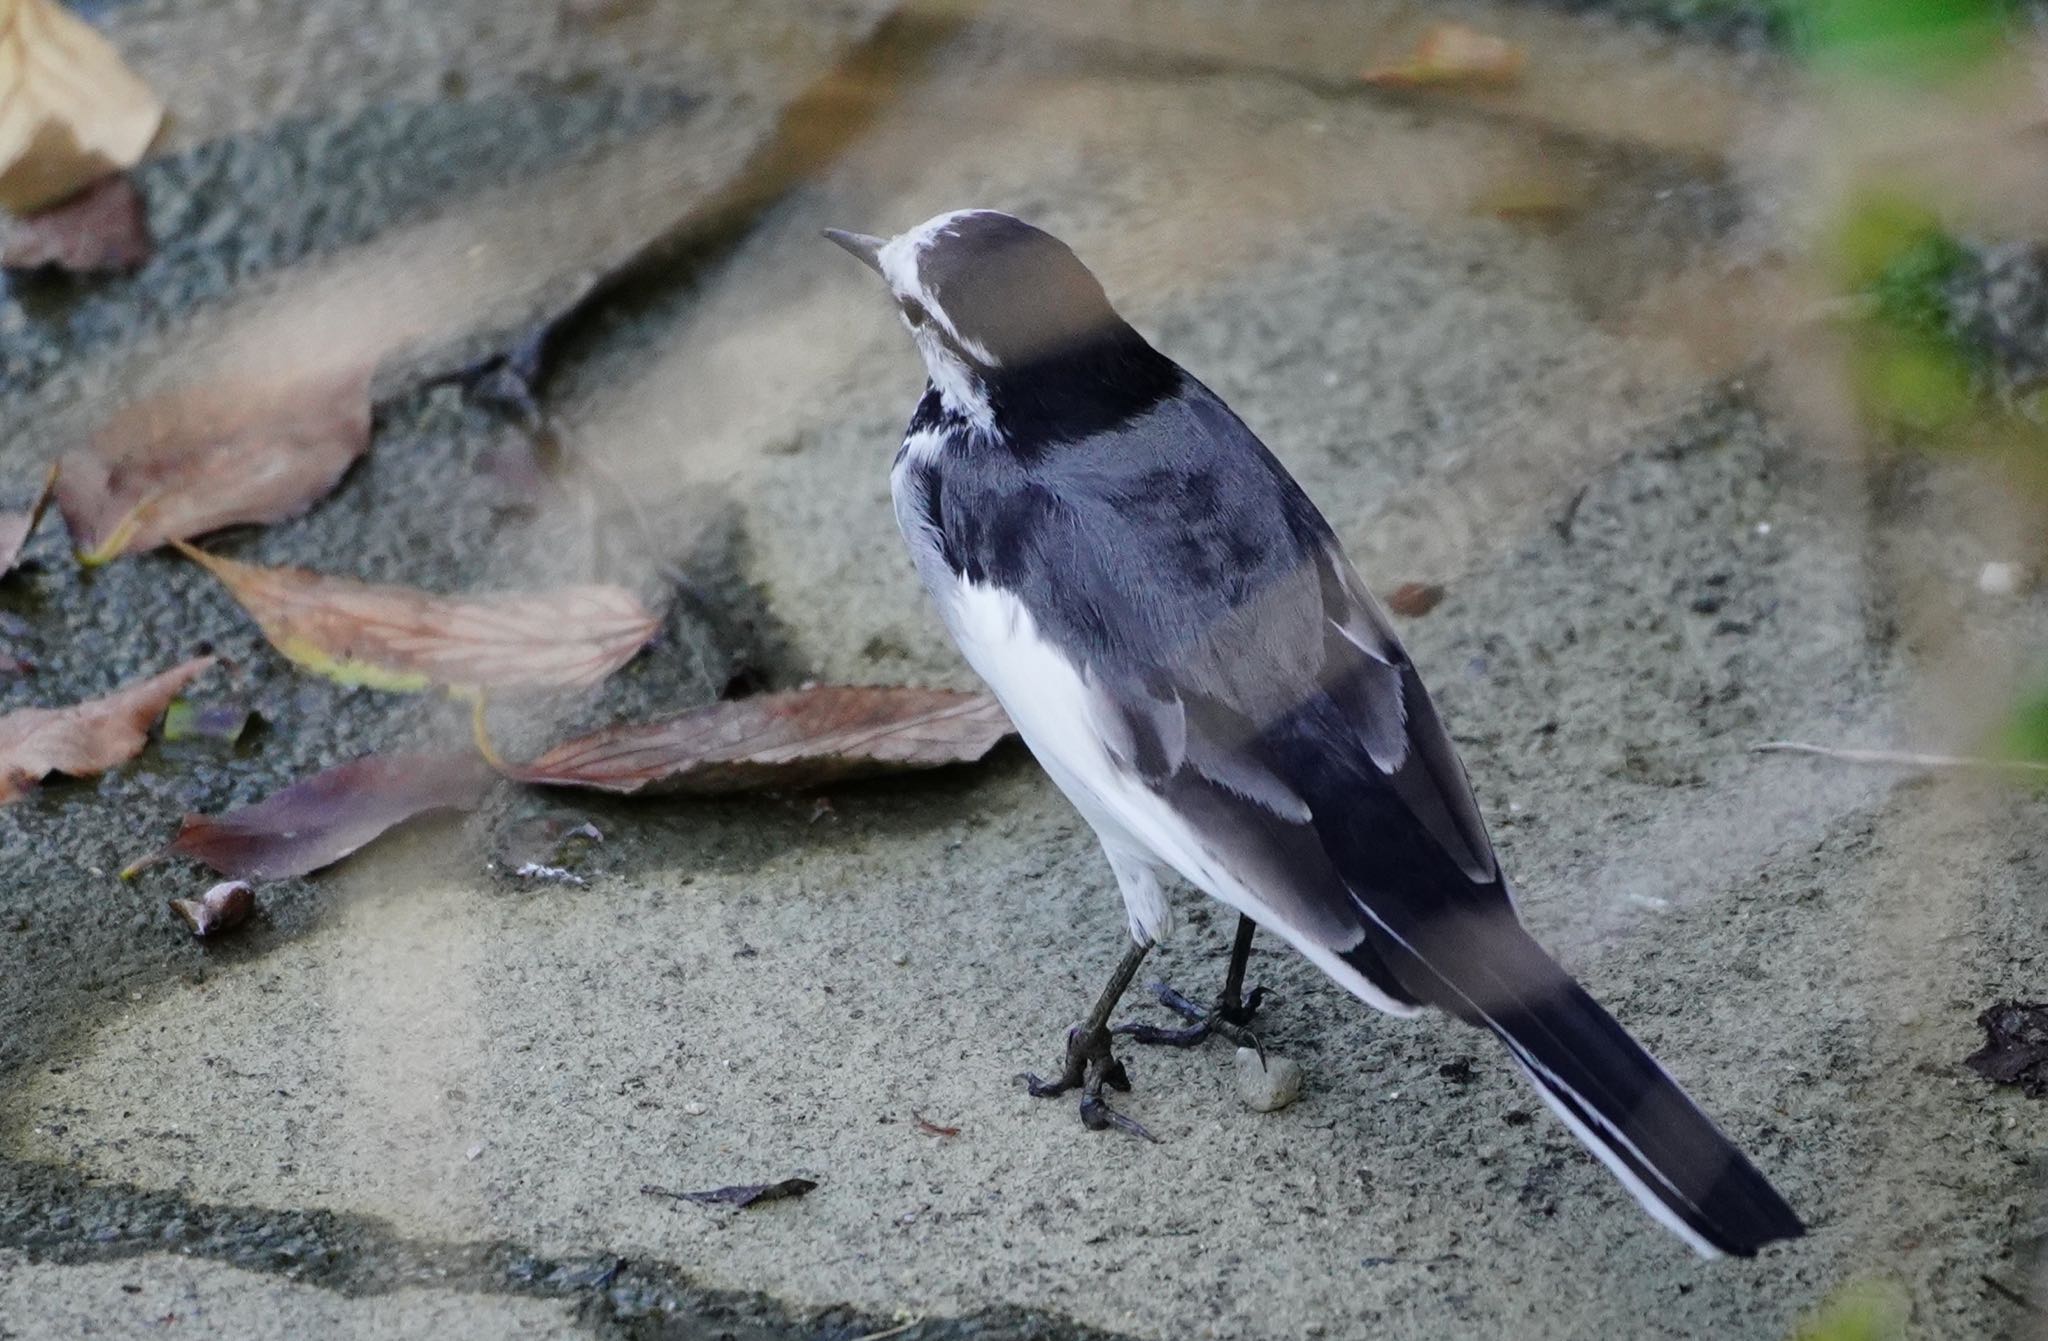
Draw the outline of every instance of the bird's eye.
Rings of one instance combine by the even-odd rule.
[[[928,315],[923,305],[913,298],[906,298],[901,301],[901,310],[905,319],[911,326],[916,327],[926,324]]]

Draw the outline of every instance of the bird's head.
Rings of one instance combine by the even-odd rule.
[[[964,210],[940,215],[891,239],[827,229],[826,236],[877,272],[889,287],[902,318],[916,342],[932,381],[950,407],[972,419],[986,421],[1003,385],[1086,356],[1089,350],[1136,336],[1114,311],[1098,281],[1061,240],[1013,216],[990,210]]]

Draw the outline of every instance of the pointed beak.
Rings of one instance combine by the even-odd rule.
[[[882,273],[878,254],[888,240],[869,235],[837,229],[824,229],[823,235],[877,273]]]

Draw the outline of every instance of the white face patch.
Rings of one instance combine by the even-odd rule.
[[[993,416],[985,392],[970,366],[947,343],[965,351],[985,366],[995,366],[998,360],[979,342],[963,337],[919,276],[919,258],[944,231],[963,218],[985,211],[963,210],[940,215],[888,241],[876,256],[883,276],[901,307],[913,303],[926,315],[922,324],[904,317],[932,381],[947,407],[982,431],[993,429]]]

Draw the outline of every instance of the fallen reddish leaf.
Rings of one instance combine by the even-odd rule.
[[[132,758],[147,741],[149,728],[170,701],[190,682],[215,663],[213,656],[196,658],[152,678],[131,683],[106,696],[64,707],[19,709],[0,718],[0,805],[19,798],[50,772],[80,777],[96,774]]]
[[[143,198],[125,176],[115,174],[102,178],[66,200],[21,219],[6,234],[4,246],[0,246],[0,268],[19,271],[52,268],[78,273],[130,270],[148,260],[152,247]]]
[[[106,173],[134,165],[162,127],[163,106],[98,32],[51,0],[5,0],[0,5],[0,208],[24,214],[65,198]]]
[[[0,512],[0,577],[4,577],[13,568],[23,548],[38,524],[46,508],[58,476],[58,466],[52,465],[46,473],[42,486],[28,510]]]
[[[1393,589],[1386,598],[1387,607],[1395,613],[1407,617],[1420,617],[1428,614],[1439,605],[1446,595],[1446,590],[1440,583],[1406,582]]]
[[[246,880],[273,879],[302,875],[341,860],[400,822],[435,810],[473,808],[490,781],[490,773],[469,755],[371,755],[327,769],[253,804],[218,816],[187,814],[169,845],[131,864],[121,872],[124,880],[173,855],[192,858],[227,876]]]
[[[1504,87],[1518,79],[1527,59],[1522,49],[1504,39],[1457,22],[1433,25],[1418,41],[1410,55],[1398,65],[1369,70],[1360,77],[1366,83],[1389,88],[1411,88],[1455,85]]]
[[[215,884],[196,899],[173,899],[167,901],[171,911],[185,922],[194,936],[203,938],[242,924],[255,906],[252,887],[244,881],[232,880]]]
[[[629,592],[614,586],[584,585],[532,593],[497,593],[458,600],[401,587],[368,584],[292,568],[266,568],[238,563],[179,544],[179,549],[221,579],[278,650],[299,665],[342,682],[405,692],[438,685],[464,692],[488,688],[575,688],[593,686],[633,657],[657,630],[659,621]]]
[[[329,491],[371,441],[370,368],[358,367],[287,379],[182,388],[138,402],[120,412],[86,444],[64,455],[56,497],[82,563],[95,564],[238,523],[269,523],[296,516]]]
[[[509,778],[533,784],[584,787],[626,793],[653,790],[709,795],[772,787],[809,787],[858,777],[977,760],[1014,729],[998,703],[986,694],[902,687],[823,686],[724,702],[662,721],[610,727],[555,747],[527,764],[496,763]]]

